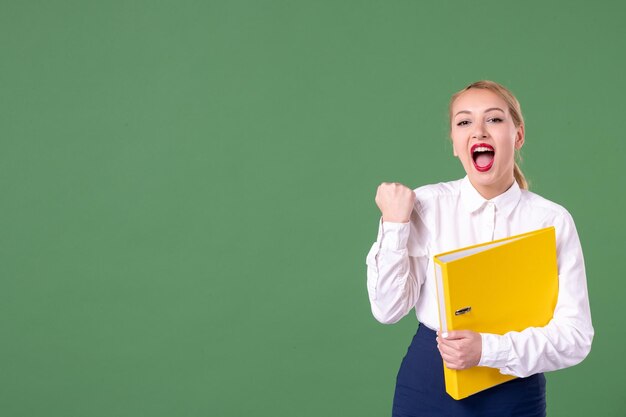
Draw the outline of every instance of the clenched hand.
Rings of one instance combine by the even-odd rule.
[[[382,183],[377,190],[375,201],[381,212],[383,217],[383,221],[391,222],[404,223],[408,222],[415,202],[415,195],[412,190],[400,183]]]

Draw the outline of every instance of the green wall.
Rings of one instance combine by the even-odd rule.
[[[517,93],[525,113],[527,132],[523,167],[534,191],[567,207],[575,218],[584,249],[596,337],[591,355],[579,366],[548,374],[549,416],[623,416],[624,289],[624,180],[625,6],[619,1],[504,2],[488,1],[15,1],[1,0],[0,13],[0,412],[1,416],[389,416],[395,374],[417,323],[412,314],[393,327],[378,324],[370,314],[365,283],[365,256],[376,235],[378,212],[373,200],[377,184],[394,180],[413,186],[459,178],[464,174],[447,141],[446,107],[450,95],[472,81],[485,78],[501,82]]]

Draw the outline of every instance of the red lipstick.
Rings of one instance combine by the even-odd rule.
[[[484,143],[476,143],[471,148],[471,152],[472,160],[476,169],[480,172],[485,172],[490,170],[493,165],[495,158],[495,149],[491,145]]]

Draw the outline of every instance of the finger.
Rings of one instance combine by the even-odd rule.
[[[438,337],[440,338],[437,338],[437,342],[441,345],[447,346],[454,349],[458,350],[459,348],[459,344],[458,339],[456,340],[451,340],[442,338]]]
[[[441,356],[444,362],[449,369],[453,369],[458,370],[467,369],[468,367],[465,361],[461,358],[456,355],[450,355],[442,352]]]
[[[458,336],[461,331],[456,330],[458,331],[448,331],[444,332],[438,331],[437,334],[438,336],[448,340],[451,340],[458,339]]]
[[[449,354],[450,353],[440,351],[440,355],[445,362],[454,363],[455,363],[459,360],[453,355]]]
[[[460,365],[456,359],[452,357],[446,355],[442,355],[442,358],[445,365],[450,369],[459,369]]]
[[[440,337],[438,337],[436,338],[437,346],[444,346],[442,345],[450,346],[450,342]]]
[[[461,367],[455,364],[448,362],[444,361],[445,366],[449,369],[454,370],[461,370]]]
[[[459,345],[453,341],[447,341],[443,339],[439,339],[440,342],[437,345],[438,349],[441,351],[445,352],[446,354],[453,355],[457,357],[462,354],[461,350]]]
[[[439,344],[438,347],[440,354],[445,355],[451,358],[458,358],[459,354],[458,350],[448,346]]]
[[[459,364],[455,363],[446,363],[444,360],[444,362],[449,369],[454,370],[460,370],[467,369],[467,368]]]
[[[447,337],[444,338],[448,340],[453,340],[464,339],[470,337],[471,333],[470,331],[464,330],[457,330],[455,331],[451,331],[447,332]]]

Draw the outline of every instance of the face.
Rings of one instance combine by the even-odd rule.
[[[514,154],[515,150],[521,148],[524,142],[524,129],[523,124],[516,128],[505,101],[496,94],[488,90],[482,89],[470,89],[460,95],[452,104],[451,136],[453,144],[454,155],[459,158],[472,184],[484,198],[491,199],[506,191],[513,184]]]

